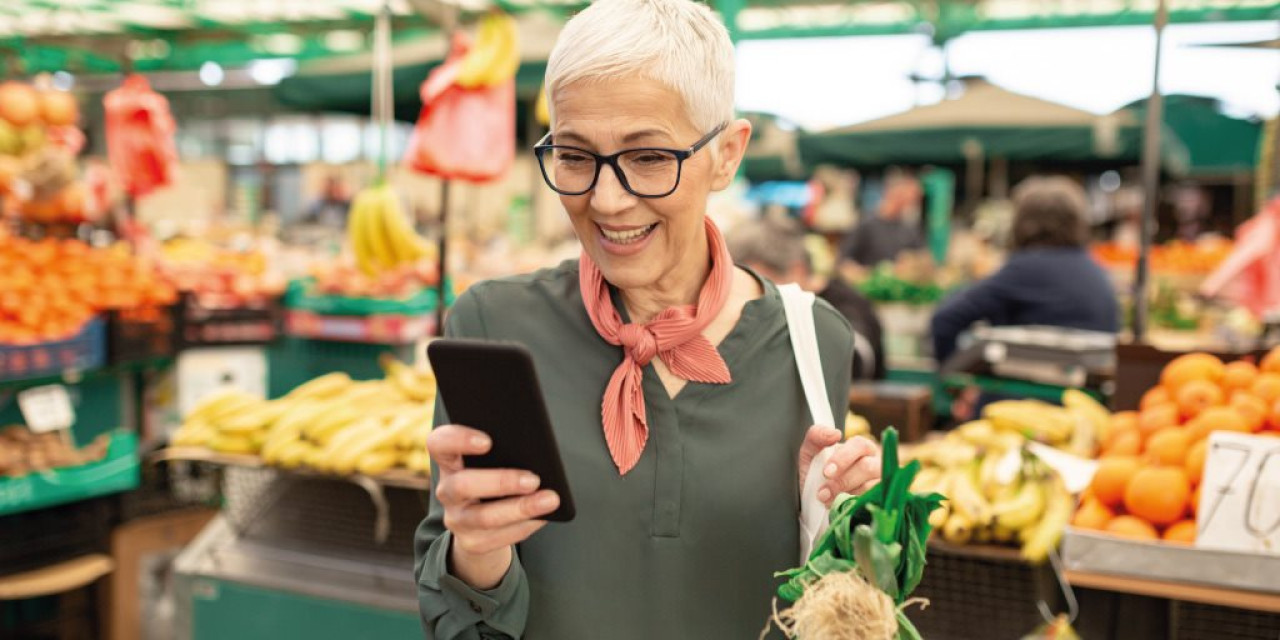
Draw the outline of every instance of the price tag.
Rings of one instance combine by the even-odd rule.
[[[62,385],[50,385],[27,389],[17,394],[19,407],[27,426],[32,432],[41,433],[66,429],[70,428],[75,421],[75,414],[67,388]]]
[[[1097,462],[1080,457],[1048,446],[1037,442],[1029,442],[1028,449],[1060,476],[1068,490],[1073,493],[1081,493],[1089,486],[1098,466]]]
[[[1280,439],[1217,431],[1210,438],[1199,504],[1197,546],[1269,553],[1280,553]]]
[[[214,347],[184,351],[179,357],[176,365],[177,376],[177,395],[179,414],[185,416],[207,395],[221,389],[232,388],[265,397],[267,393],[268,368],[265,349],[258,347]]]

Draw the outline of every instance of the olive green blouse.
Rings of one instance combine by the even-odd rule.
[[[736,326],[718,347],[734,379],[729,385],[690,383],[671,399],[651,365],[645,367],[643,382],[650,436],[639,464],[625,476],[619,475],[606,448],[601,422],[601,403],[606,383],[622,358],[621,348],[606,343],[592,327],[579,294],[577,260],[553,269],[477,284],[459,299],[447,323],[446,336],[516,341],[531,349],[578,512],[573,523],[551,523],[518,547],[514,564],[498,588],[478,592],[448,573],[450,534],[442,527],[443,510],[432,494],[428,516],[417,530],[415,549],[419,601],[426,637],[444,640],[487,638],[650,640],[757,638],[771,612],[775,572],[795,565],[799,557],[797,453],[811,421],[794,360],[778,289],[765,280],[763,297],[747,303]],[[843,317],[820,299],[814,307],[819,345],[835,416],[845,416],[853,348],[851,330]],[[625,320],[627,315],[615,291],[614,300]],[[437,423],[448,420],[438,406]]]

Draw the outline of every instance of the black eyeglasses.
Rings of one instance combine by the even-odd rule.
[[[660,198],[670,195],[678,188],[683,162],[711,141],[728,126],[727,122],[718,126],[685,150],[651,147],[626,149],[610,155],[601,155],[578,147],[551,144],[551,133],[547,134],[534,148],[544,179],[550,188],[563,195],[574,196],[586,194],[596,187],[602,165],[612,167],[621,185],[631,194],[643,198]]]

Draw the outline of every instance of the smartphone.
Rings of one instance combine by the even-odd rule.
[[[525,347],[514,343],[456,339],[437,339],[428,344],[427,353],[438,383],[438,390],[450,422],[483,431],[492,439],[492,447],[488,454],[465,457],[465,466],[476,468],[512,468],[530,471],[541,479],[540,489],[553,489],[560,497],[560,506],[544,520],[568,523],[575,517],[574,504],[530,352]]]

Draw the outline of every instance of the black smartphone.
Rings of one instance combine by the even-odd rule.
[[[541,478],[540,489],[553,489],[560,497],[560,506],[544,520],[568,523],[575,517],[575,508],[531,355],[525,347],[514,343],[456,339],[436,339],[428,345],[427,354],[437,379],[438,389],[450,422],[484,431],[492,440],[491,452],[478,456],[466,456],[465,466],[479,468],[512,468],[530,471]]]

